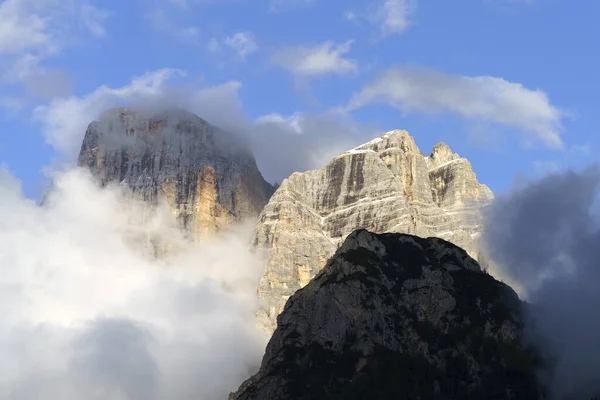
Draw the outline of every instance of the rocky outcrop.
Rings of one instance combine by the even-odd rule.
[[[534,351],[522,346],[522,304],[513,290],[482,271],[477,263],[462,249],[440,238],[425,239],[405,234],[374,234],[362,229],[350,235],[323,269],[310,283],[290,298],[278,320],[277,329],[268,344],[259,372],[242,384],[237,392],[230,395],[232,400],[374,399],[435,399],[440,400],[523,399],[532,400],[545,398],[534,371],[539,360]]]
[[[248,147],[238,138],[209,124],[192,113],[177,109],[158,110],[146,109],[115,108],[104,113],[99,120],[88,125],[78,161],[79,166],[89,168],[102,184],[114,182],[130,188],[135,196],[154,204],[161,198],[165,199],[181,225],[190,237],[197,240],[227,227],[230,223],[249,217],[255,217],[260,213],[273,191],[273,187],[264,180]]]
[[[302,173],[294,173],[282,183],[260,215],[253,239],[255,246],[268,249],[268,264],[259,289],[262,306],[258,313],[258,324],[270,333],[274,330],[276,318],[289,296],[308,283],[325,264],[348,234],[356,229],[363,228],[375,232],[398,232],[423,236],[437,236],[465,248],[473,257],[478,258],[477,238],[481,230],[481,208],[494,197],[488,186],[479,184],[468,160],[461,158],[442,143],[436,145],[429,156],[420,152],[411,136],[405,131],[398,130],[389,132],[370,142],[339,155],[323,168]]]

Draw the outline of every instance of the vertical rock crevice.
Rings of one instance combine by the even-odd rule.
[[[277,316],[283,309],[286,299],[318,273],[348,234],[357,229],[366,229],[379,233],[390,232],[409,233],[424,237],[436,236],[454,243],[464,248],[476,259],[478,254],[477,236],[481,230],[481,210],[493,197],[491,189],[479,183],[468,161],[453,153],[448,146],[442,143],[437,144],[429,157],[419,150],[413,138],[407,131],[396,130],[339,155],[321,169],[294,174],[283,181],[261,214],[254,235],[254,244],[267,250],[268,262],[259,293],[262,302],[269,304],[258,311],[259,324],[269,333],[274,329]]]
[[[217,128],[191,113],[177,109],[150,110],[119,107],[107,111],[88,126],[78,159],[78,165],[89,169],[101,184],[117,183],[129,189],[134,196],[148,202],[149,206],[157,205],[161,197],[165,199],[182,228],[191,239],[200,240],[210,234],[224,229],[233,222],[258,215],[274,191],[273,187],[263,179],[250,150],[241,138]]]

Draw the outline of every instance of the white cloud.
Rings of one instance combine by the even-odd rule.
[[[235,33],[222,39],[223,40],[213,37],[208,41],[207,46],[208,51],[213,54],[225,55],[227,49],[234,53],[235,57],[239,60],[245,61],[247,57],[259,50],[259,47],[251,33],[245,32],[237,32]]]
[[[370,17],[371,21],[378,25],[382,36],[393,34],[401,33],[408,29],[412,24],[412,17],[413,17],[417,7],[417,0],[381,0],[375,9],[371,11]]]
[[[278,113],[271,113],[257,118],[255,122],[260,125],[265,124],[277,124],[281,126],[285,129],[289,128],[292,131],[299,134],[303,134],[301,123],[301,113],[295,113],[289,116],[290,117],[285,117]]]
[[[53,100],[47,105],[37,107],[34,112],[35,118],[43,124],[44,134],[47,142],[51,145],[63,156],[68,160],[75,160],[80,149],[82,139],[88,124],[99,116],[102,111],[111,107],[121,104],[139,101],[147,101],[158,100],[164,96],[167,89],[166,82],[171,79],[185,75],[182,71],[174,69],[164,69],[147,73],[132,80],[129,84],[119,88],[112,88],[105,86],[101,86],[86,96],[81,97],[73,96],[66,98],[58,98]]]
[[[111,14],[106,11],[98,8],[89,4],[84,4],[82,8],[82,19],[84,23],[88,28],[92,35],[98,37],[103,37],[106,35],[106,31],[103,25],[105,21]]]
[[[256,289],[264,262],[248,250],[249,231],[235,231],[199,247],[186,242],[175,229],[171,213],[161,207],[154,214],[131,199],[125,199],[117,188],[98,189],[84,170],[69,170],[54,174],[54,189],[42,208],[20,194],[20,183],[4,171],[0,172],[0,314],[0,356],[20,362],[0,364],[0,391],[8,398],[35,400],[44,397],[66,400],[82,399],[147,400],[200,398],[210,400],[224,397],[252,373],[251,368],[260,362],[265,340],[255,328]],[[141,75],[120,88],[102,86],[85,96],[56,99],[35,111],[49,142],[72,158],[77,155],[86,126],[103,109],[124,103],[183,106],[219,126],[236,131],[252,143],[261,170],[269,172],[271,180],[280,180],[294,171],[320,166],[330,157],[374,135],[374,131],[335,116],[298,113],[288,117],[271,115],[256,122],[246,120],[238,93],[242,85],[236,81],[200,89],[188,85],[174,86],[176,78],[185,76],[180,70],[164,69]],[[148,256],[137,240],[148,236],[176,244],[177,253],[158,261]]]
[[[124,105],[159,107],[163,106],[180,107],[196,113],[221,128],[236,131],[243,129],[245,119],[238,93],[241,83],[234,80],[221,85],[200,88],[192,85],[178,85],[185,76],[185,71],[166,68],[146,73],[138,77],[133,78],[131,82],[121,87],[113,88],[103,85],[86,95],[54,99],[46,105],[37,107],[34,111],[35,120],[41,123],[43,133],[47,142],[55,149],[64,162],[71,163],[76,160],[87,125],[99,117],[100,113],[112,107]]]
[[[102,24],[108,15],[105,11],[79,0],[62,1],[56,0],[4,0],[0,5],[0,79],[18,80],[29,74],[41,68],[38,64],[43,60],[49,57],[56,56],[64,48],[80,37],[79,26],[82,19],[88,32],[95,36],[102,36],[106,33]]]
[[[327,41],[321,44],[310,46],[293,46],[284,48],[277,51],[272,55],[272,61],[282,68],[287,70],[294,75],[298,77],[314,77],[329,74],[351,74],[357,72],[357,64],[355,60],[349,59],[344,57],[350,50],[352,40],[337,45],[332,41]]]
[[[63,158],[61,162],[72,162],[76,160],[87,125],[105,109],[119,105],[175,106],[183,108],[195,113],[209,122],[223,129],[240,134],[241,138],[250,142],[260,170],[268,181],[280,181],[295,171],[302,171],[322,166],[328,159],[377,135],[382,130],[375,127],[358,124],[349,117],[333,113],[315,114],[298,112],[286,117],[275,113],[251,121],[247,118],[239,93],[242,87],[239,81],[231,81],[215,86],[198,87],[182,80],[177,86],[177,79],[185,76],[182,70],[164,69],[148,73],[119,88],[103,86],[84,96],[55,99],[47,105],[36,109],[35,117],[42,125],[42,130],[47,140]]]
[[[334,157],[345,151],[369,140],[379,135],[382,129],[377,126],[373,126],[360,124],[347,117],[345,118],[333,112],[318,114],[297,112],[287,116],[275,113],[259,117],[248,131],[252,140],[254,152],[260,169],[269,181],[280,181],[296,171],[303,171],[322,167]]]
[[[551,104],[547,94],[540,90],[531,90],[518,83],[511,82],[498,77],[449,75],[432,69],[413,67],[391,67],[352,97],[347,109],[351,110],[363,107],[370,103],[383,102],[398,108],[404,113],[417,112],[433,113],[448,112],[470,120],[491,122],[519,129],[534,139],[552,147],[562,147],[563,143],[560,135],[562,118],[567,114]]]
[[[0,59],[0,81],[4,80],[10,82],[23,81],[32,76],[42,74],[46,71],[39,65],[43,58],[40,56],[34,55],[30,53],[26,53],[20,56],[7,57],[3,60]],[[5,60],[5,64],[1,62]]]
[[[223,399],[246,378],[260,361],[266,338],[255,328],[256,290],[263,268],[263,261],[248,248],[249,224],[201,245],[188,244],[179,234],[171,213],[163,207],[152,213],[144,206],[122,195],[117,188],[98,189],[86,171],[74,170],[55,176],[54,190],[42,207],[25,198],[19,189],[20,183],[5,171],[0,171],[0,351],[1,358],[19,361],[0,363],[0,392],[3,398],[77,400],[81,399],[152,400]],[[157,261],[145,251],[144,239],[147,235],[176,244],[177,251]]]
[[[235,51],[237,56],[242,60],[254,52],[258,51],[259,47],[254,40],[251,34],[242,32],[238,32],[228,37],[224,40],[225,45],[229,47]]]
[[[49,32],[47,19],[35,13],[30,14],[24,6],[23,2],[16,0],[7,0],[0,4],[0,53],[5,54],[10,54],[19,53],[35,49],[42,49],[46,51],[54,51],[55,46],[50,32]]]

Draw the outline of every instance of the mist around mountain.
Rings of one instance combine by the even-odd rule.
[[[525,327],[529,342],[539,347],[546,361],[545,366],[539,370],[542,380],[548,385],[552,399],[586,399],[600,395],[600,317],[596,307],[600,302],[600,245],[600,196],[600,166],[592,165],[582,170],[550,174],[538,180],[527,181],[515,186],[509,193],[498,197],[488,212],[484,240],[492,258],[502,266],[501,274],[523,287],[523,297],[530,303]]]
[[[362,229],[351,233],[317,276],[290,298],[278,320],[278,325],[269,343],[259,372],[241,385],[239,391],[230,396],[231,400],[388,399],[528,399],[545,399],[544,389],[536,377],[536,366],[541,362],[536,350],[523,344],[523,305],[511,288],[482,271],[479,265],[462,249],[444,240],[397,233],[375,234]]]
[[[5,171],[0,172],[0,350],[4,360],[0,365],[0,398],[26,400],[52,399],[69,400],[158,400],[221,399],[258,367],[266,339],[255,326],[256,290],[262,270],[262,257],[247,246],[253,225],[251,221],[237,225],[201,244],[191,242],[184,236],[167,204],[163,203],[151,211],[139,200],[124,194],[119,186],[111,184],[101,187],[87,170],[79,168],[55,175],[53,188],[41,207],[21,193],[19,182]],[[147,238],[170,243],[176,250],[157,260],[147,245]]]
[[[83,141],[78,159],[78,165],[90,170],[102,185],[111,182],[130,190],[133,196],[147,201],[151,206],[160,200],[166,200],[175,215],[182,229],[194,240],[202,240],[217,232],[227,229],[230,224],[258,216],[275,189],[262,178],[246,137],[217,128],[194,114],[178,108],[130,108],[120,107],[105,111],[98,120],[89,124]]]
[[[201,244],[183,234],[171,203],[159,200],[149,209],[146,201],[125,195],[116,178],[100,182],[82,167],[54,173],[53,186],[40,207],[21,193],[18,181],[5,171],[0,174],[0,308],[4,316],[0,324],[0,353],[19,363],[0,363],[0,398],[25,400],[45,398],[74,399],[159,400],[222,399],[258,370],[268,338],[256,327],[255,314],[260,305],[256,295],[265,266],[265,256],[249,246],[256,221],[239,219]],[[543,362],[535,363],[536,378],[548,389],[549,399],[564,400],[587,398],[598,394],[598,321],[594,307],[599,300],[597,257],[599,224],[597,198],[600,176],[597,165],[584,170],[551,175],[516,186],[512,191],[495,199],[485,216],[484,242],[489,255],[501,266],[496,277],[516,282],[522,289],[521,298],[527,301],[522,319],[510,319],[524,336],[523,347],[535,346]],[[171,244],[173,250],[157,260],[146,245],[150,239]],[[304,368],[312,363],[323,363],[323,357],[314,352],[290,364],[289,368]],[[527,377],[516,381],[515,388],[530,384],[532,364],[519,358],[517,369],[525,367]],[[389,328],[387,332],[402,347],[410,338],[401,337],[403,331]],[[393,358],[391,364],[412,369],[416,360]],[[355,292],[375,300],[387,298],[369,288]],[[474,289],[467,284],[452,289],[470,299]],[[293,312],[294,317],[283,330],[302,321],[302,313]],[[492,283],[493,278],[479,271],[476,279]],[[417,309],[423,302],[412,294],[407,297]],[[379,369],[376,358],[368,362],[370,372]],[[333,386],[342,391],[355,388],[338,382]],[[381,268],[388,264],[370,260],[371,268]],[[370,385],[386,386],[367,378],[365,393]],[[331,357],[351,355],[338,348]],[[497,373],[508,365],[501,362],[492,369]],[[366,324],[362,332],[371,335],[373,326]],[[306,384],[306,376],[298,377],[297,385]],[[326,272],[315,277],[309,285],[325,277]],[[351,372],[338,378],[348,379],[357,371]],[[487,348],[475,346],[469,350],[475,352]],[[297,301],[287,302],[292,311]],[[425,386],[410,389],[417,390],[431,390]],[[495,281],[492,287],[507,287]],[[385,355],[381,366],[391,360]],[[276,342],[267,349],[278,349]],[[354,311],[366,315],[361,307]],[[388,309],[392,317],[398,310]],[[455,318],[466,317],[460,311]],[[390,373],[387,383],[396,377]]]

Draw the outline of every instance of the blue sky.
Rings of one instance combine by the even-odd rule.
[[[217,125],[253,136],[259,165],[269,180],[280,180],[294,170],[315,167],[332,155],[390,129],[407,129],[416,139],[418,146],[426,153],[439,141],[447,142],[454,151],[470,160],[480,180],[497,192],[505,191],[517,175],[539,175],[552,170],[583,166],[596,161],[597,131],[600,121],[595,91],[600,87],[600,58],[596,52],[600,3],[559,0],[463,0],[459,1],[391,0],[356,1],[350,0],[103,0],[0,0],[0,164],[21,180],[26,195],[38,199],[48,180],[48,171],[74,162],[86,125],[107,107],[146,101],[182,105]]]

